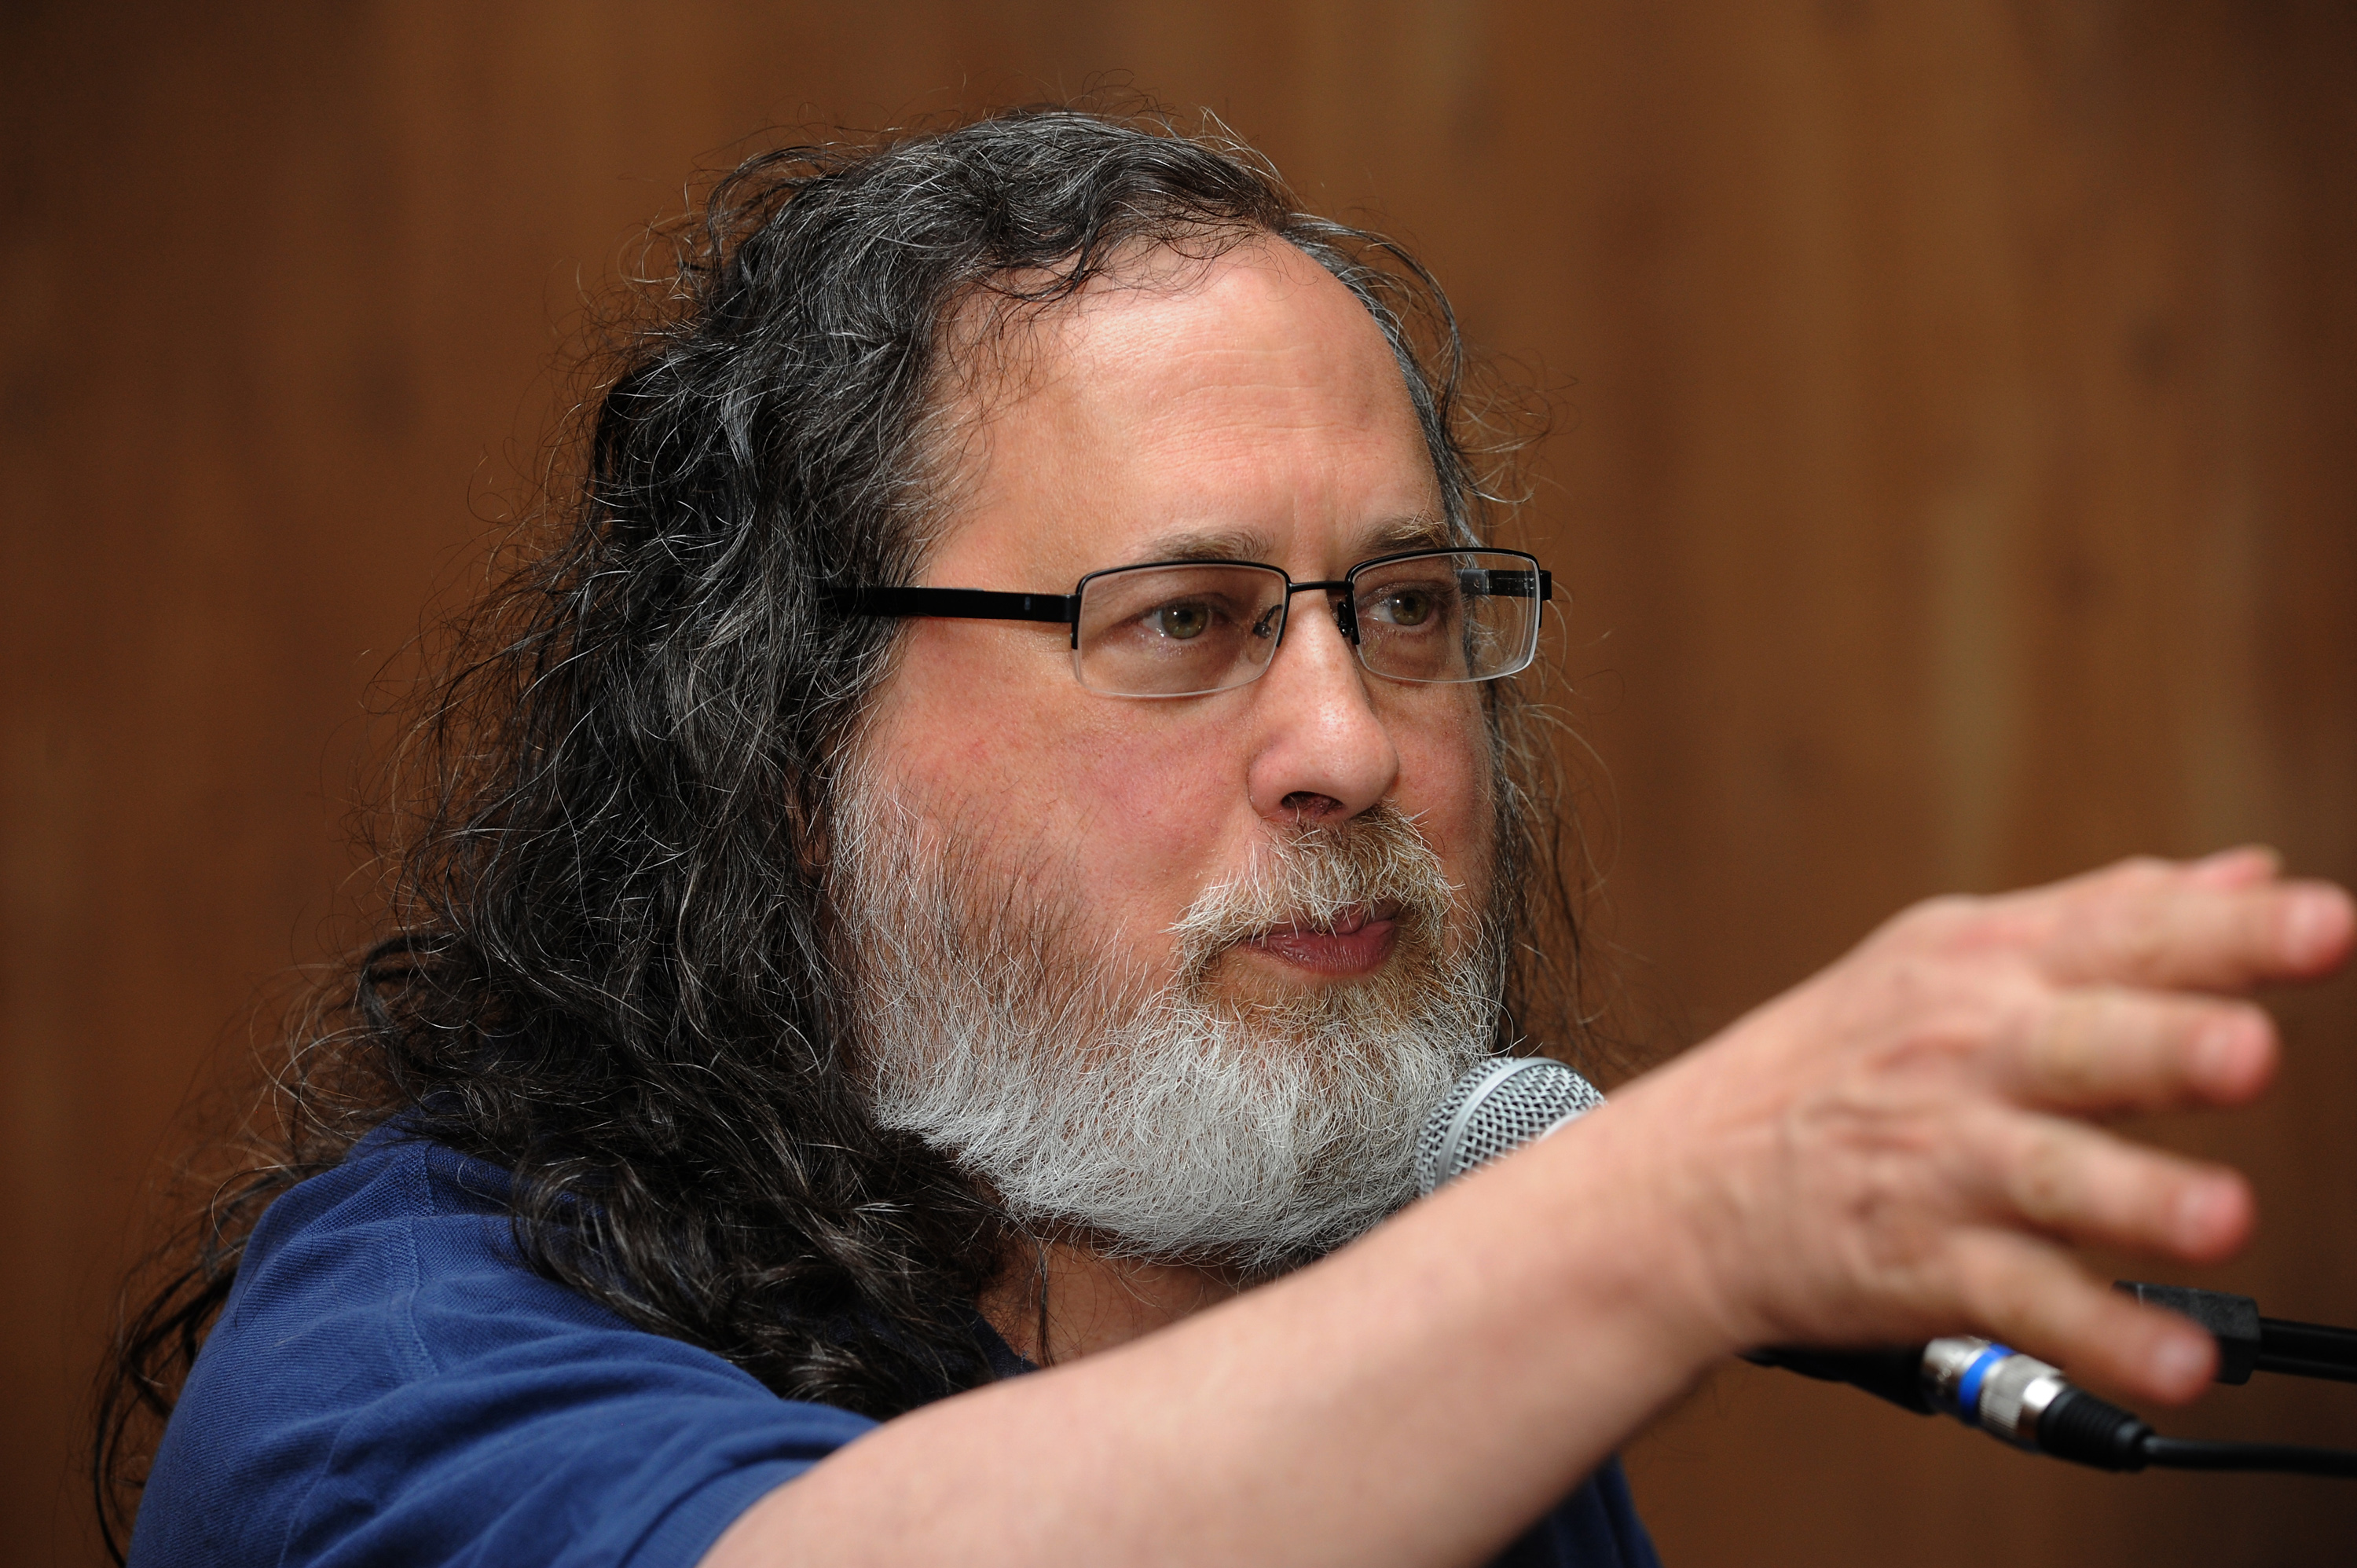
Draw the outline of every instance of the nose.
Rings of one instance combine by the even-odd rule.
[[[1248,786],[1252,808],[1265,820],[1287,822],[1340,822],[1366,810],[1392,792],[1401,765],[1393,736],[1372,704],[1366,673],[1338,624],[1329,601],[1306,596],[1292,607],[1280,648],[1265,673],[1254,684],[1254,746]]]

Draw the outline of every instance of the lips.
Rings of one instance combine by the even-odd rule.
[[[1241,946],[1299,968],[1319,973],[1343,975],[1371,972],[1388,958],[1395,943],[1400,907],[1394,902],[1387,901],[1367,906],[1355,906],[1338,912],[1329,923],[1291,920],[1245,940]]]

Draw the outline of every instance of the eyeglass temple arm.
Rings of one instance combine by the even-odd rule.
[[[847,613],[863,616],[1001,619],[1071,624],[1078,619],[1080,599],[1075,596],[1041,595],[935,587],[883,587],[865,586],[838,591],[833,597],[835,607]]]

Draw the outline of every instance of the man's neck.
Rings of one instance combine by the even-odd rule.
[[[1012,1349],[1037,1366],[1060,1363],[1121,1345],[1235,1295],[1243,1288],[1232,1272],[1200,1265],[1112,1259],[1079,1244],[1051,1242],[1016,1257],[978,1304],[985,1318]]]

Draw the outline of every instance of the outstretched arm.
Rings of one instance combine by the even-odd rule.
[[[941,1402],[877,1429],[759,1503],[713,1549],[708,1568],[791,1563],[1474,1563],[1501,1547],[1715,1359],[1752,1344],[1891,1344],[1966,1330],[1994,1336],[2129,1398],[2179,1402],[2201,1390],[2214,1351],[2194,1326],[2115,1296],[2072,1262],[2066,1246],[2089,1241],[2192,1262],[2224,1257],[2248,1237],[2253,1201],[2237,1174],[2130,1144],[2092,1123],[2126,1111],[2246,1101],[2268,1081],[2277,1046],[2267,1015],[2237,996],[2259,983],[2320,976],[2348,957],[2357,917],[2340,889],[2283,881],[2266,852],[2241,851],[2186,865],[2138,861],[2049,888],[1994,899],[1939,899],[1899,916],[1837,964],[1618,1095],[1578,1125],[1454,1185],[1312,1268],[1121,1348]]]

